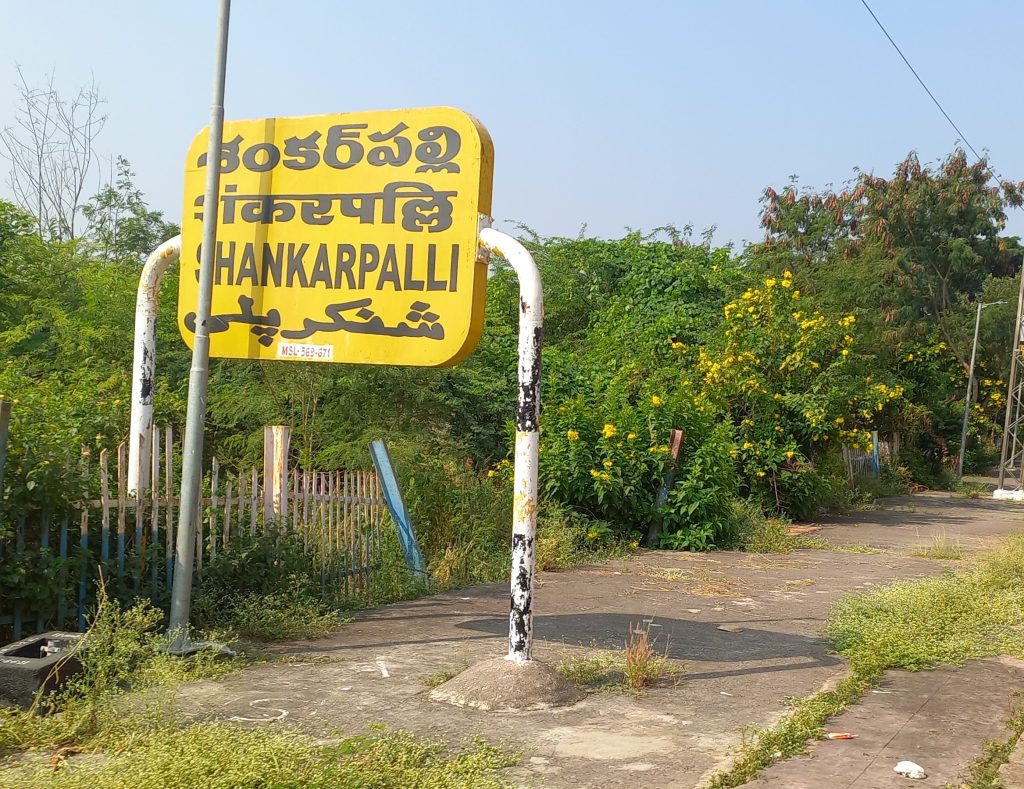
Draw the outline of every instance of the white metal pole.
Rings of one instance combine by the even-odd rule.
[[[538,489],[540,387],[543,304],[542,286],[538,269],[528,250],[513,237],[491,228],[483,228],[480,233],[480,244],[487,249],[496,251],[508,260],[518,277],[520,288],[519,354],[518,373],[519,393],[516,421],[511,584],[508,660],[520,663],[532,660],[532,605],[534,589],[535,555]]]
[[[156,323],[158,312],[160,282],[165,272],[180,256],[181,237],[178,235],[162,244],[152,252],[143,267],[137,294],[132,372],[133,376],[132,385],[128,457],[128,494],[132,496],[147,489],[150,482],[149,477],[152,436],[155,370],[156,366]]]
[[[224,111],[223,107],[230,8],[230,0],[221,0],[216,40],[215,63],[208,148],[198,295],[196,311],[196,326],[190,375],[184,443],[178,530],[174,566],[169,627],[175,646],[184,649],[187,643],[197,519],[199,505],[207,389],[209,370],[209,320],[212,300],[213,278],[213,264],[219,202],[219,183]]]
[[[981,312],[985,305],[979,300],[977,309],[976,322],[971,353],[964,414],[962,428],[957,470],[957,478],[962,480],[964,458],[966,445],[971,403],[973,377],[980,326]]]

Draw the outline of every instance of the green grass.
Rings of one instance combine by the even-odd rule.
[[[442,669],[427,677],[423,680],[423,684],[429,688],[435,688],[452,679],[464,670],[465,666],[461,669],[457,670]]]
[[[799,546],[793,535],[788,534],[789,523],[785,519],[765,517],[758,512],[751,512],[748,506],[747,511],[748,522],[740,544],[745,552],[768,554],[777,553],[790,553]]]
[[[566,656],[555,667],[556,671],[568,680],[584,690],[625,690],[626,686],[623,670],[623,655],[609,651],[599,651],[583,656]]]
[[[986,743],[982,755],[969,766],[967,776],[961,776],[960,786],[969,789],[1005,789],[1005,785],[999,776],[999,768],[1008,761],[1024,730],[1024,706],[1020,705],[1019,694],[1015,699],[1015,708],[1006,724],[1009,733],[1007,738],[1000,740],[993,740]]]
[[[840,552],[860,554],[881,554],[885,552],[866,543],[859,543],[861,544],[839,545],[830,544],[828,549]]]
[[[515,763],[518,757],[480,740],[451,755],[440,742],[421,740],[405,732],[384,733],[377,736],[350,738],[333,745],[319,745],[314,739],[293,730],[248,729],[222,722],[150,729],[139,734],[119,747],[95,754],[77,755],[63,761],[55,772],[49,765],[0,776],[10,788],[44,786],[63,789],[168,789],[256,787],[391,788],[486,789],[506,786],[496,772]]]
[[[727,789],[744,784],[773,762],[804,752],[808,741],[821,736],[825,722],[859,699],[887,669],[923,670],[943,665],[959,665],[969,659],[1006,654],[1024,658],[1024,534],[1008,537],[1000,547],[973,567],[914,582],[901,581],[839,601],[833,608],[828,625],[828,636],[835,650],[850,662],[850,675],[835,687],[797,702],[792,709],[777,725],[751,732],[730,769],[711,777],[708,789]],[[1024,720],[1018,712],[1009,724],[1012,734],[1007,742],[991,744],[983,758],[973,768],[979,776],[971,787],[995,787],[992,777],[1024,729]]]
[[[953,488],[954,495],[961,496],[971,499],[977,499],[988,493],[990,489],[985,485],[980,483],[960,481]]]
[[[570,655],[563,657],[555,667],[556,671],[579,688],[589,691],[602,691],[631,692],[635,695],[642,695],[647,689],[669,683],[674,684],[680,681],[684,672],[682,662],[668,658],[667,653],[656,649],[656,639],[650,637],[650,622],[632,624],[622,651],[596,650],[584,655]]]
[[[84,672],[58,694],[39,699],[33,711],[0,706],[0,783],[4,788],[46,786],[71,789],[231,787],[403,787],[475,789],[504,786],[497,771],[515,763],[519,757],[486,743],[474,742],[451,754],[440,742],[422,740],[403,732],[384,733],[326,744],[291,729],[248,729],[226,722],[187,722],[173,710],[174,687],[190,680],[219,677],[250,664],[244,657],[221,661],[211,649],[187,660],[173,657],[163,652],[162,614],[146,602],[124,609],[100,590],[98,607],[79,652]]]
[[[264,594],[253,594],[238,598],[233,603],[230,617],[223,624],[243,638],[263,642],[316,639],[324,637],[352,620],[308,597],[295,597],[287,593]]]
[[[944,534],[933,535],[931,545],[910,551],[910,555],[921,558],[952,561],[961,560],[964,556],[959,540],[951,540]]]

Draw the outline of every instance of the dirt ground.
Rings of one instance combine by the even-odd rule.
[[[967,553],[979,551],[1020,526],[1024,508],[1008,503],[933,493],[888,500],[878,509],[829,520],[818,534],[837,546],[873,546],[883,553],[807,549],[783,556],[734,553],[690,554],[650,551],[625,559],[540,576],[535,601],[535,657],[550,663],[594,648],[621,649],[632,624],[649,620],[659,648],[685,663],[685,675],[676,685],[657,688],[639,698],[616,692],[594,693],[572,707],[534,712],[498,713],[459,708],[429,701],[426,680],[440,671],[452,671],[506,652],[508,586],[496,583],[372,610],[326,639],[279,646],[279,661],[255,666],[228,679],[190,684],[178,695],[181,707],[195,717],[230,719],[254,726],[295,726],[324,738],[366,733],[373,723],[443,739],[452,745],[477,736],[523,751],[522,760],[506,775],[513,784],[534,787],[697,787],[714,770],[727,766],[749,727],[768,726],[786,711],[785,699],[810,695],[845,674],[844,661],[829,653],[821,633],[833,600],[899,578],[916,578],[944,571],[952,563],[912,557],[909,553],[939,540],[958,541]],[[806,786],[894,786],[907,781],[891,773],[895,735],[928,716],[936,719],[973,699],[976,725],[957,732],[958,748],[945,750],[941,769],[921,784],[939,786],[979,753],[983,740],[998,733],[1012,688],[1024,684],[1017,664],[976,669],[958,696],[939,672],[928,672],[930,683],[866,700],[883,707],[869,711],[877,741],[859,740],[845,754],[861,753],[859,784],[848,766]],[[792,774],[767,772],[754,786],[797,787]],[[923,739],[936,745],[952,736],[945,722]],[[917,758],[931,760],[928,749],[917,748]]]

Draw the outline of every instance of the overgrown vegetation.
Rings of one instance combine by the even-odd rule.
[[[440,742],[423,741],[408,733],[383,731],[326,744],[291,729],[250,730],[225,722],[188,722],[178,717],[171,702],[173,687],[183,681],[222,676],[247,664],[244,658],[225,659],[209,648],[186,660],[166,654],[161,630],[162,612],[143,602],[126,609],[100,591],[98,608],[78,652],[84,671],[59,692],[40,699],[29,712],[0,706],[0,781],[4,786],[111,787],[211,787],[270,786],[323,787],[502,787],[497,771],[516,762],[517,756],[484,742],[474,742],[453,753]]]
[[[678,682],[683,674],[683,666],[668,656],[667,648],[662,652],[656,647],[657,637],[650,634],[651,621],[631,623],[622,651],[601,650],[591,651],[584,655],[567,655],[556,666],[557,671],[580,688],[593,691],[610,690],[628,691],[638,696],[643,694],[649,689],[667,682]]]
[[[868,504],[889,491],[952,485],[976,300],[996,303],[984,315],[966,471],[990,464],[1005,399],[1006,348],[1021,260],[1019,239],[1003,235],[1007,207],[1021,205],[1021,184],[989,185],[986,162],[971,163],[961,150],[928,167],[911,154],[888,179],[863,173],[841,190],[814,191],[792,184],[763,193],[764,240],[735,251],[670,227],[616,239],[541,237],[521,228],[545,284],[539,563],[552,570],[641,543],[653,519],[663,525],[655,547],[697,551],[746,544],[753,550],[785,549],[776,519],[812,520],[820,511]],[[368,467],[367,440],[388,439],[436,589],[498,579],[507,573],[512,424],[515,402],[518,282],[505,260],[491,261],[484,334],[471,357],[448,369],[212,361],[205,450],[231,469],[260,462],[264,424],[288,424],[293,430],[291,466],[324,470]],[[0,205],[0,397],[15,401],[0,540],[6,546],[0,597],[32,610],[57,608],[56,588],[96,551],[62,560],[34,545],[19,550],[12,532],[19,516],[60,515],[70,502],[99,495],[67,460],[81,449],[116,445],[127,432],[134,302],[140,259],[178,229],[147,207],[128,163],[119,159],[116,175],[90,200],[76,202],[57,223],[39,215],[38,201]],[[375,591],[328,588],[309,567],[297,567],[293,544],[277,539],[238,545],[197,575],[203,621],[257,638],[312,637],[337,624],[331,611],[421,593],[426,584],[388,564]],[[159,364],[154,387],[157,423],[183,424],[190,357],[178,334],[175,298],[178,276],[193,276],[191,260],[164,277],[157,329]],[[841,448],[871,454],[875,435],[899,448],[876,481],[861,477],[851,492]],[[673,428],[685,433],[672,487],[659,499]],[[130,601],[138,588],[111,588],[111,593]],[[237,571],[250,561],[256,569],[254,584]]]
[[[760,770],[778,760],[804,752],[808,741],[822,736],[824,723],[858,699],[888,669],[924,670],[943,665],[959,665],[969,659],[1001,655],[1024,657],[1024,535],[1013,535],[977,565],[920,581],[899,581],[867,593],[843,599],[834,606],[828,625],[828,635],[837,652],[849,661],[850,675],[832,688],[795,703],[793,710],[774,726],[752,732],[731,769],[714,777],[709,786],[715,789],[740,786],[756,776]],[[978,776],[991,775],[993,765],[1009,752],[1005,743],[992,745],[988,759],[977,764]],[[1020,734],[1019,714],[1009,722],[1013,743]]]

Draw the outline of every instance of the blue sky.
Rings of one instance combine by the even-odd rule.
[[[489,129],[495,144],[494,216],[500,222],[518,219],[545,235],[576,235],[585,222],[589,233],[617,238],[626,227],[649,229],[668,223],[718,227],[717,242],[758,239],[758,199],[765,185],[784,185],[792,173],[816,187],[850,179],[855,165],[885,176],[912,149],[928,162],[947,154],[958,140],[858,0],[618,2],[420,2],[354,3],[325,0],[236,0],[232,18],[226,104],[227,118],[299,115],[416,106],[453,105],[477,115]],[[102,154],[128,157],[150,204],[179,220],[184,152],[209,117],[215,1],[146,2],[0,0],[0,126],[12,123],[17,63],[36,84],[51,70],[66,93],[94,77],[107,102],[108,124],[97,144]],[[1008,33],[1024,30],[1024,4],[1000,0],[977,2],[872,0],[874,10],[976,149],[988,148],[994,169],[1004,177],[1024,180],[1024,152],[1019,142],[1023,111]],[[1010,216],[1009,231],[1024,235],[1024,213]]]

